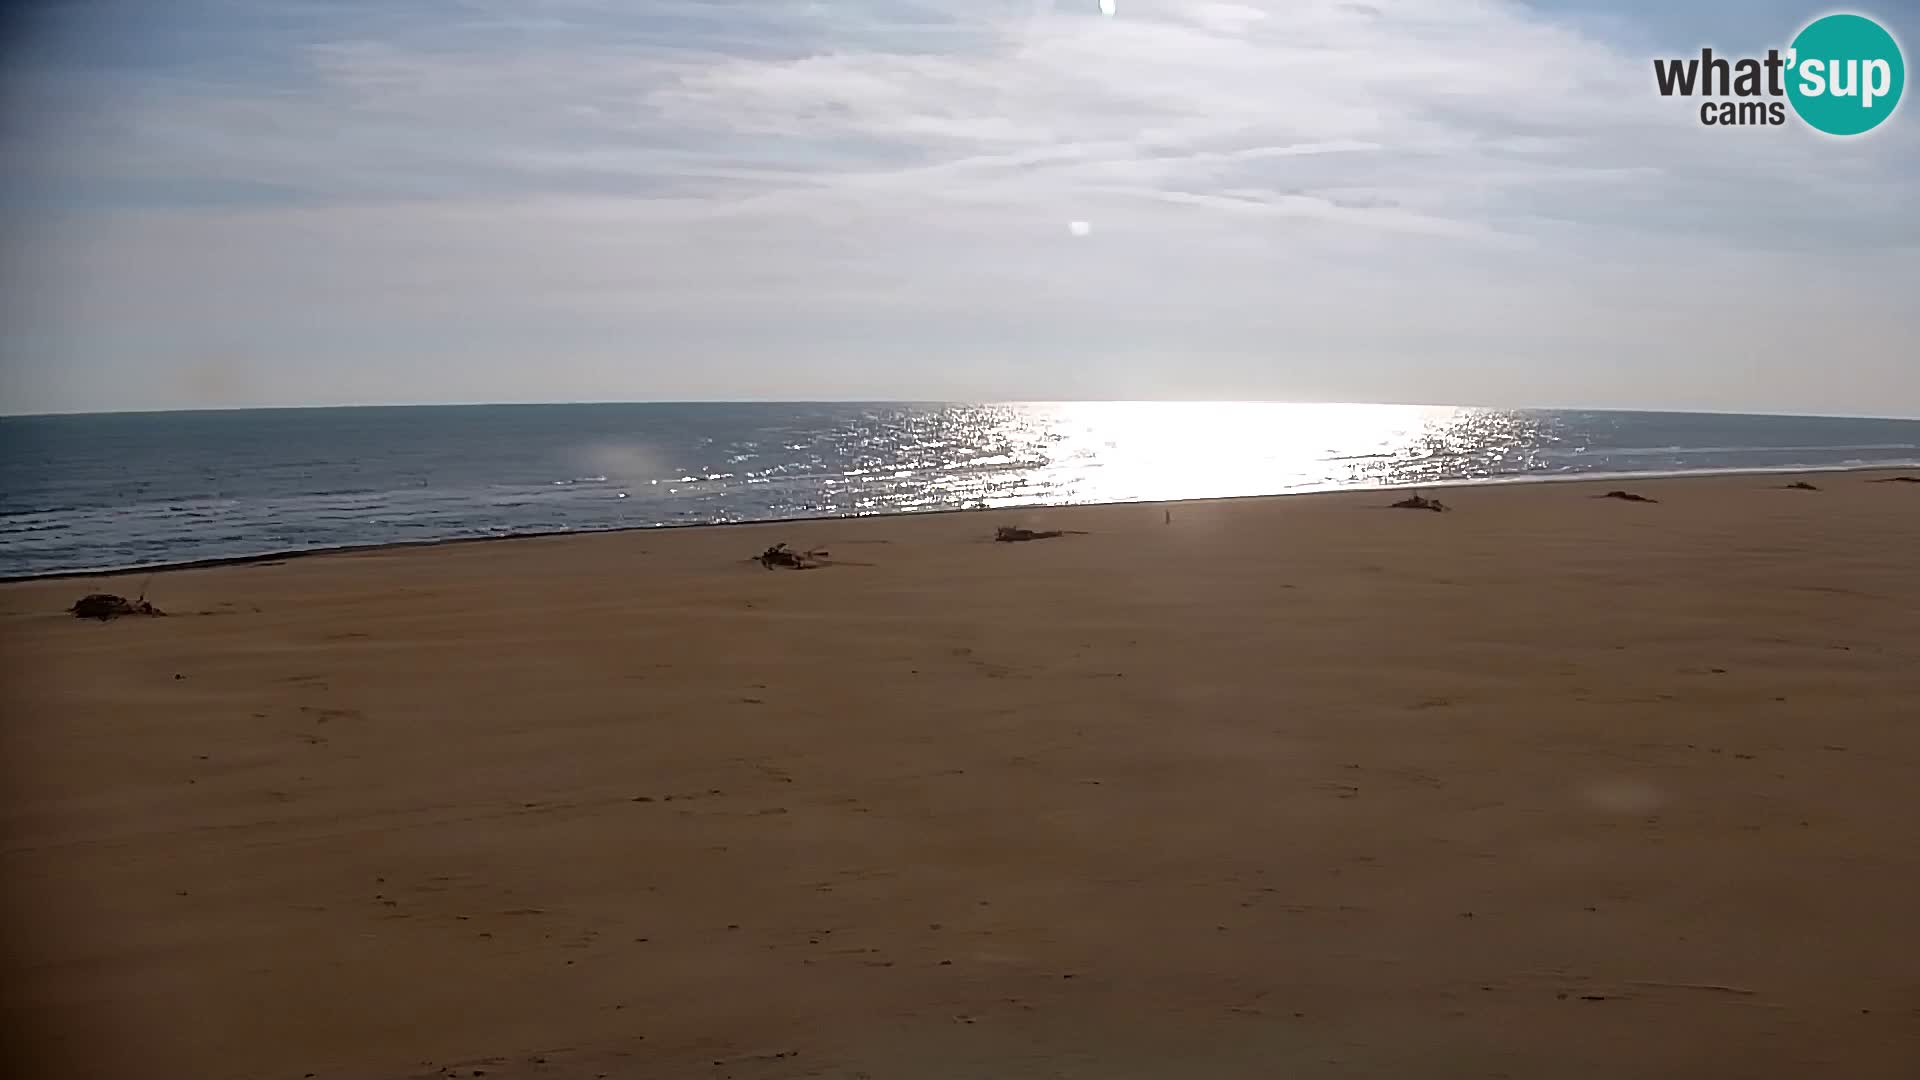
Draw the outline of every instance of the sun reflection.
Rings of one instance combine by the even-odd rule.
[[[1216,402],[1101,402],[1016,406],[1024,421],[1045,431],[1043,485],[1067,501],[1116,501],[1214,497],[1346,487],[1404,479],[1410,468],[1461,440],[1482,446],[1481,438],[1455,430],[1486,410],[1420,406]]]
[[[919,406],[879,405],[843,412],[802,440],[786,425],[727,447],[723,458],[674,474],[679,495],[714,513],[770,517],[798,514],[876,513],[965,507],[1210,498],[1404,484],[1435,484],[1554,471],[1558,434],[1542,415],[1453,407],[1215,402],[1097,402]]]

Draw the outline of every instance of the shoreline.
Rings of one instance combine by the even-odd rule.
[[[296,559],[573,536],[588,536],[671,530],[724,529],[771,525],[939,516],[967,513],[1024,512],[1123,506],[1151,507],[1439,489],[1458,490],[1490,489],[1541,484],[1817,474],[1891,473],[1920,468],[1920,461],[1858,465],[1802,466],[1669,471],[1601,472],[1561,475],[1522,474],[1509,477],[1430,481],[1426,483],[1344,487],[1208,497],[1072,503],[1046,503],[885,511],[869,514],[833,514],[718,522],[661,523],[593,528],[532,531],[483,536],[461,536],[337,545],[104,568],[48,571],[23,574],[0,574],[0,586],[41,582],[119,578],[139,574],[153,575],[191,570],[273,564]]]

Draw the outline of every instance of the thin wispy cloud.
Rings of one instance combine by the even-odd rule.
[[[923,2],[789,5],[581,0],[374,5],[202,0],[178,10],[145,50],[129,41],[160,20],[132,6],[81,6],[36,34],[9,69],[5,180],[15,336],[5,352],[8,394],[50,408],[193,403],[189,372],[211,352],[240,357],[252,398],[275,401],[701,397],[1208,395],[1651,404],[1847,408],[1900,395],[1920,412],[1920,379],[1873,358],[1916,339],[1916,318],[1892,298],[1912,282],[1920,219],[1907,198],[1920,152],[1910,115],[1851,143],[1795,129],[1714,130],[1651,90],[1650,48],[1685,52],[1692,29],[1597,18],[1577,5],[1468,0],[1177,2]],[[1794,366],[1809,314],[1856,356],[1857,390]],[[1729,28],[1752,21],[1750,5],[1718,4]]]

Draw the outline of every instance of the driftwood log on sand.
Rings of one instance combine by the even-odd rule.
[[[998,542],[1020,542],[1049,539],[1067,535],[1085,535],[1083,530],[1034,530],[1018,527],[1001,526],[997,528],[994,540]]]
[[[1642,503],[1657,503],[1658,500],[1635,493],[1616,489],[1595,497]]]
[[[1811,483],[1804,481],[1795,481],[1781,486],[1786,489],[1818,491],[1822,489]]]
[[[1920,484],[1920,477],[1916,477],[1903,475],[1879,478],[1869,481],[1875,483],[1899,483]]]
[[[1446,512],[1451,509],[1438,499],[1430,499],[1416,493],[1409,497],[1390,504],[1390,508],[1421,510],[1427,510],[1435,512]]]

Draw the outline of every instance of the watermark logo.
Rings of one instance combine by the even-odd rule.
[[[1726,58],[1704,47],[1699,56],[1653,61],[1656,87],[1663,97],[1704,97],[1697,115],[1705,126],[1777,126],[1786,123],[1788,106],[1805,124],[1828,135],[1849,136],[1865,133],[1882,124],[1897,108],[1905,83],[1904,60],[1897,41],[1881,24],[1858,14],[1831,14],[1812,21],[1796,35],[1786,50],[1769,49],[1765,57]]]

